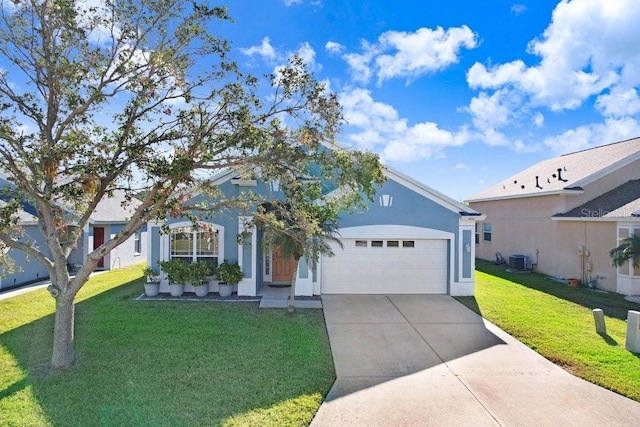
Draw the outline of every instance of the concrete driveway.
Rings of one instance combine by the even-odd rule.
[[[322,300],[336,371],[337,379],[313,421],[311,426],[412,426],[416,425],[533,426],[584,426],[588,425],[635,426],[640,423],[640,404],[575,377],[547,360],[448,296],[434,295],[324,295]]]

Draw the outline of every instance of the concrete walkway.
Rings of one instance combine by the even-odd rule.
[[[450,297],[430,295],[410,296],[324,295],[322,300],[336,371],[337,379],[313,421],[311,426],[467,426],[640,426],[640,404],[573,376],[544,358]]]

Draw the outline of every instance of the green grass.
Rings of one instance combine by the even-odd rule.
[[[321,310],[301,310],[291,317],[285,310],[258,309],[257,303],[134,301],[142,292],[142,266],[97,275],[91,279],[78,296],[76,310],[76,351],[79,361],[65,372],[50,371],[47,364],[51,353],[53,300],[43,289],[0,301],[0,425],[33,426],[54,425],[77,426],[117,426],[244,425],[269,426],[306,425],[310,422],[335,378],[328,339]]]
[[[539,274],[517,274],[505,272],[505,268],[487,262],[477,261],[475,297],[459,297],[460,301],[539,353],[577,376],[640,402],[640,356],[629,352],[625,348],[627,310],[639,310],[638,304],[627,301],[620,295],[593,291],[586,288],[572,288]],[[599,307],[605,312],[607,335],[596,334],[592,311]]]

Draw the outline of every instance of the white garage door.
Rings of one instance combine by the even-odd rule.
[[[342,239],[345,248],[334,248],[334,257],[323,257],[322,266],[322,293],[327,294],[447,294],[447,240],[432,239],[402,240],[386,239],[382,240],[362,239]]]

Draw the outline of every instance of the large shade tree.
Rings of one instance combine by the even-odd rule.
[[[102,257],[126,240],[146,222],[184,214],[190,194],[198,189],[219,196],[203,177],[203,172],[233,168],[295,183],[312,164],[317,176],[331,177],[337,188],[332,206],[355,206],[383,180],[380,164],[374,154],[339,149],[327,150],[338,134],[342,118],[335,94],[316,81],[299,58],[293,58],[267,79],[269,96],[264,96],[263,80],[242,73],[230,58],[228,42],[211,30],[224,28],[230,20],[225,8],[184,0],[110,0],[99,2],[62,0],[0,1],[0,174],[11,184],[4,187],[0,206],[0,252],[17,249],[47,267],[52,284],[50,290],[56,302],[51,363],[54,368],[68,368],[74,361],[74,299]],[[121,231],[90,253],[74,278],[67,271],[66,262],[99,202],[117,191],[124,191],[131,216]],[[44,247],[27,240],[18,220],[19,211],[26,203],[35,208]],[[315,185],[294,186],[300,200],[323,200]],[[246,200],[228,200],[212,197],[220,203],[208,210],[248,204]]]

